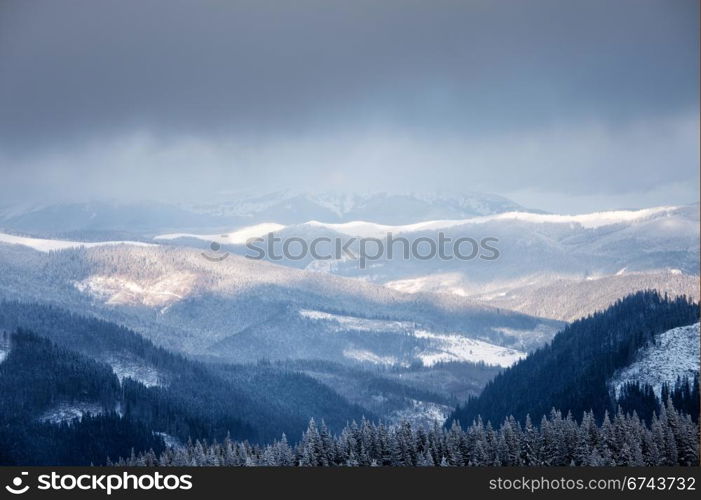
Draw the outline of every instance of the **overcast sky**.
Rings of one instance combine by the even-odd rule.
[[[563,212],[697,202],[699,197],[699,4],[697,0],[516,0],[452,1],[370,0],[222,1],[207,0],[0,0],[0,194],[6,202],[101,199],[214,200],[228,192],[290,187],[312,191],[484,191],[502,194],[528,206]]]

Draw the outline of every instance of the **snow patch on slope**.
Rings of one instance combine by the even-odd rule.
[[[392,356],[380,356],[368,350],[352,349],[347,349],[343,351],[344,357],[355,360],[356,361],[367,362],[378,365],[391,366],[397,365],[398,363],[397,359]]]
[[[412,399],[409,406],[400,410],[395,411],[388,417],[390,422],[394,425],[398,425],[404,422],[408,422],[417,427],[431,427],[436,423],[442,425],[453,410],[450,406],[424,401],[420,401]]]
[[[83,418],[86,414],[97,415],[104,413],[102,406],[96,403],[80,402],[64,402],[46,411],[39,417],[39,421],[42,422],[57,424]]]
[[[141,383],[146,387],[165,386],[165,379],[156,368],[147,365],[142,362],[123,358],[112,357],[106,360],[121,383],[124,379],[129,378]]]
[[[450,334],[438,334],[418,329],[415,333],[416,338],[424,338],[432,340],[432,349],[420,353],[419,357],[424,365],[429,367],[441,362],[470,362],[475,363],[482,362],[488,365],[504,367],[509,367],[521,359],[526,357],[526,353],[513,349],[499,346],[478,340],[470,339],[460,335]]]
[[[404,334],[424,341],[422,350],[416,352],[415,356],[425,366],[431,366],[441,362],[462,362],[483,363],[494,366],[508,367],[526,356],[525,352],[492,344],[484,341],[472,339],[457,333],[436,333],[422,329],[414,322],[371,319],[329,313],[313,310],[303,309],[298,312],[301,317],[316,321],[324,321],[332,325],[332,331],[339,333],[350,331],[381,332],[391,334]],[[348,349],[342,354],[349,359],[383,365],[395,365],[400,364],[397,359],[391,356],[381,356],[369,350]],[[522,332],[512,331],[508,334],[515,335]]]
[[[661,391],[662,384],[673,386],[678,377],[689,379],[698,378],[700,361],[699,334],[700,323],[672,329],[661,334],[656,338],[654,344],[641,349],[635,362],[627,367],[617,372],[608,383],[618,398],[621,390],[626,383],[633,382],[651,385],[659,398]]]
[[[389,233],[396,234],[441,230],[469,224],[482,224],[497,221],[517,221],[535,224],[575,224],[587,229],[594,229],[610,225],[642,221],[650,218],[669,215],[680,207],[664,206],[638,210],[626,210],[599,212],[576,215],[561,215],[516,211],[457,219],[440,219],[400,225],[391,225],[362,220],[357,220],[339,223],[330,223],[313,220],[297,225],[287,225],[271,222],[266,222],[244,227],[230,233],[202,235],[187,233],[178,233],[158,235],[154,240],[172,240],[182,238],[193,238],[225,244],[245,244],[248,239],[262,237],[270,233],[296,227],[321,228],[331,230],[345,235],[366,238],[383,238]],[[333,212],[338,212],[338,207],[329,207]]]
[[[74,286],[80,291],[112,305],[137,304],[153,307],[160,306],[166,306],[183,299],[193,291],[197,277],[193,272],[174,272],[164,274],[156,278],[137,280],[125,276],[115,275],[110,276],[94,275],[75,283]]]
[[[183,445],[179,438],[170,434],[163,432],[155,432],[155,434],[161,437],[164,441],[166,447],[171,448],[181,448]]]
[[[242,245],[252,238],[258,238],[285,228],[285,226],[277,223],[261,223],[252,226],[248,226],[229,233],[221,234],[200,235],[188,233],[180,233],[166,234],[155,236],[153,240],[173,240],[181,238],[193,238],[221,244],[237,244]]]
[[[458,273],[445,273],[443,274],[436,274],[390,281],[383,285],[387,287],[403,293],[419,293],[423,292],[440,293],[444,293],[467,297],[473,292],[465,284],[465,278]]]
[[[94,242],[85,242],[45,239],[17,236],[4,233],[0,233],[0,243],[26,246],[42,252],[46,252],[76,248],[90,248],[104,246],[124,245],[143,246],[156,246],[148,243],[132,241],[116,241]]]
[[[10,336],[6,333],[0,332],[0,364],[6,359],[9,354],[11,349]]]
[[[303,225],[326,228],[347,235],[359,237],[382,237],[389,233],[397,234],[424,231],[432,231],[470,224],[481,224],[497,221],[518,221],[536,224],[576,224],[588,229],[594,229],[610,225],[640,221],[653,217],[669,214],[680,207],[657,207],[641,210],[627,210],[599,212],[577,215],[565,215],[543,214],[527,212],[509,212],[492,215],[453,220],[436,220],[404,225],[386,225],[365,221],[354,221],[335,224],[316,221],[309,221]]]
[[[414,323],[410,322],[402,321],[383,320],[369,319],[352,316],[334,314],[313,310],[303,309],[299,311],[299,315],[308,319],[334,322],[338,324],[338,331],[352,330],[361,331],[378,331],[402,333],[406,332],[414,327]]]

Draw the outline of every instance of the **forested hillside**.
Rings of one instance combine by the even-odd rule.
[[[529,414],[532,419],[539,419],[554,407],[566,413],[571,412],[577,419],[587,410],[601,416],[607,411],[614,412],[618,403],[625,405],[624,409],[640,411],[646,415],[650,415],[649,398],[641,405],[637,405],[634,393],[647,391],[645,387],[630,388],[630,393],[617,402],[611,392],[608,382],[617,370],[631,364],[642,347],[654,342],[657,335],[673,328],[698,322],[699,305],[684,298],[670,299],[654,291],[640,292],[618,301],[608,309],[573,323],[557,334],[552,343],[533,353],[489,382],[481,394],[455,410],[449,421],[454,419],[466,426],[480,416],[485,420],[499,422],[511,414],[522,423]],[[680,387],[682,394],[674,396],[679,403],[683,400],[690,402],[683,409],[698,415],[698,398],[693,402],[693,396],[685,397],[683,392],[699,391],[696,384],[696,389]]]
[[[39,465],[46,464],[79,465],[103,463],[108,456],[121,456],[134,448],[138,450],[163,449],[164,443],[149,427],[128,415],[117,415],[121,399],[119,381],[108,367],[79,354],[57,347],[46,340],[20,330],[11,337],[11,350],[0,366],[0,465]],[[97,414],[67,423],[53,423],[46,419],[47,412],[58,404],[78,405],[91,402]]]
[[[350,403],[323,384],[303,374],[268,364],[229,368],[226,372],[156,347],[135,333],[111,323],[75,315],[53,307],[5,302],[0,305],[0,327],[4,357],[0,362],[0,414],[5,424],[0,430],[5,463],[66,463],[51,456],[35,451],[31,462],[23,450],[34,448],[28,442],[32,435],[80,435],[58,430],[58,426],[88,413],[102,415],[85,420],[86,424],[104,420],[104,426],[123,428],[121,435],[136,425],[134,440],[122,439],[138,450],[162,446],[160,438],[153,437],[152,432],[164,433],[174,439],[223,439],[226,435],[255,442],[270,440],[285,432],[292,436],[300,436],[310,416],[326,419],[333,430],[339,430],[351,418],[376,418],[371,412]],[[103,453],[83,455],[77,453],[72,463],[102,463],[108,455],[114,457],[125,454],[123,450],[114,450],[105,443]],[[36,333],[16,329],[18,324],[29,325]],[[108,443],[110,439],[93,435],[92,441]],[[150,438],[142,440],[142,431]],[[51,448],[60,449],[60,443]]]

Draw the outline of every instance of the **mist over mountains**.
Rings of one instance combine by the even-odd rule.
[[[296,2],[151,0],[71,0],[69,8],[54,0],[1,0],[0,10],[0,465],[590,465],[698,465],[700,245],[699,149],[699,4],[698,0],[462,1],[301,0]]]
[[[38,204],[15,205],[0,207],[0,228],[36,235],[59,235],[101,232],[135,234],[171,231],[192,231],[215,230],[228,231],[244,226],[267,222],[286,224],[300,224],[313,219],[331,223],[365,220],[386,224],[405,224],[436,219],[457,219],[526,209],[502,196],[473,193],[461,195],[439,194],[401,194],[307,193],[290,189],[263,194],[231,195],[232,201],[222,200],[205,203],[189,203],[171,204],[151,202],[135,202],[101,201],[80,203]]]
[[[104,425],[152,447],[177,446],[190,435],[221,436],[228,425],[242,438],[269,441],[280,431],[300,433],[306,416],[323,415],[337,429],[345,416],[367,416],[393,424],[406,420],[423,427],[461,413],[460,404],[479,395],[493,377],[546,349],[568,324],[611,306],[632,293],[653,289],[671,299],[698,301],[699,205],[658,207],[572,215],[529,210],[500,196],[471,194],[463,196],[377,195],[313,195],[289,192],[199,205],[170,205],[155,203],[92,203],[4,207],[0,213],[0,300],[0,328],[6,332],[0,347],[0,362],[11,371],[20,357],[49,356],[52,347],[12,332],[25,327],[70,353],[58,353],[57,374],[72,364],[78,372],[94,370],[93,361],[106,365],[98,370],[110,387],[102,397],[75,397],[68,389],[26,415],[42,436],[53,436],[53,425]],[[462,260],[448,244],[446,256],[428,259],[381,256],[361,267],[355,258],[250,258],[252,237],[264,249],[271,240],[338,241],[359,256],[363,239],[382,239],[390,234],[407,241],[494,237],[499,258]],[[647,383],[634,363],[660,367],[661,354],[641,342],[618,371],[628,374],[625,383]],[[178,381],[180,370],[200,372],[215,387],[202,398],[194,394],[202,389]],[[202,406],[228,393],[235,394],[240,407],[224,406],[211,413]],[[154,406],[168,408],[170,421],[152,416]],[[89,323],[94,320],[105,339],[91,338]],[[101,436],[106,449],[120,450],[119,445]],[[14,392],[23,371],[7,382]],[[114,392],[119,385],[129,389],[125,396]],[[682,386],[674,396],[688,401]],[[180,405],[195,405],[196,413],[185,411]],[[257,403],[256,383],[265,388]],[[161,437],[149,442],[148,428]],[[496,405],[507,405],[491,392]],[[326,393],[324,404],[313,395]],[[684,366],[697,366],[684,357]],[[682,320],[670,325],[687,327]]]

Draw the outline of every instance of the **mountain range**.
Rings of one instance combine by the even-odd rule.
[[[60,440],[52,426],[83,419],[86,425],[113,426],[116,432],[142,436],[150,429],[172,444],[196,436],[221,436],[227,427],[240,438],[267,441],[283,432],[298,434],[312,415],[338,430],[348,419],[373,418],[394,424],[405,419],[421,425],[453,418],[467,424],[476,414],[499,422],[511,414],[522,419],[525,408],[577,410],[596,400],[598,410],[611,409],[618,401],[650,414],[665,390],[680,402],[687,400],[671,373],[652,380],[642,375],[646,369],[665,374],[658,343],[681,353],[693,338],[693,316],[699,297],[699,205],[662,207],[573,215],[554,215],[526,209],[497,196],[329,195],[278,193],[197,205],[91,203],[5,208],[0,213],[0,328],[0,369],[17,373],[7,390],[17,391],[17,379],[27,375],[17,363],[36,352],[62,360],[54,367],[62,374],[67,363],[81,373],[99,373],[106,386],[104,394],[85,398],[46,389],[50,403],[37,403],[28,417],[47,438]],[[337,240],[358,255],[361,238],[382,238],[389,233],[411,244],[445,238],[493,238],[499,258],[463,260],[450,253],[444,258],[376,258],[363,268],[355,259],[250,259],[250,237],[264,247],[271,239]],[[598,371],[596,392],[572,390],[584,377],[566,379],[572,384],[557,394],[538,393],[538,400],[510,400],[512,377],[527,381],[532,373],[544,373],[537,363],[551,349],[561,361],[560,344],[590,352],[571,338],[591,343],[592,356],[611,357],[610,341],[601,336],[609,319],[620,331],[626,358]],[[118,387],[128,387],[132,412],[126,412]],[[699,368],[682,355],[687,380]],[[230,392],[234,407],[213,403]],[[626,316],[647,318],[647,325],[626,323]],[[163,410],[172,413],[172,422],[158,420]],[[200,383],[185,383],[184,374],[199,377]],[[41,387],[60,376],[47,372]],[[212,404],[216,411],[185,411]],[[664,310],[680,312],[667,322]],[[572,371],[590,374],[590,364]],[[559,396],[570,391],[574,400]],[[166,446],[158,439],[149,446]]]
[[[436,219],[469,217],[515,211],[526,211],[523,207],[503,197],[478,193],[455,194],[403,194],[381,193],[365,194],[333,193],[307,193],[290,190],[261,194],[236,194],[215,202],[199,203],[130,202],[104,201],[0,206],[0,229],[37,236],[99,238],[107,234],[127,234],[133,236],[169,231],[225,231],[249,225],[273,221],[283,224],[298,224],[315,219],[335,223],[357,220],[371,220],[385,224],[405,224]]]

